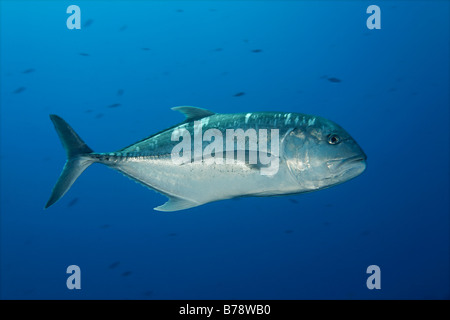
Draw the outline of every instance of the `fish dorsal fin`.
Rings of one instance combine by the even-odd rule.
[[[183,210],[201,205],[202,204],[198,203],[186,199],[178,198],[180,197],[166,195],[169,199],[166,203],[160,206],[154,208],[154,210],[167,212]]]
[[[215,114],[214,112],[205,109],[189,106],[176,106],[178,107],[173,107],[172,110],[181,112],[182,113],[186,116],[186,121],[192,121],[201,119]]]

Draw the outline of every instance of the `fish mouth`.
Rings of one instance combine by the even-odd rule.
[[[345,159],[333,160],[328,163],[329,168],[334,172],[335,178],[350,177],[348,178],[354,177],[360,174],[365,170],[366,166],[366,160],[367,158],[364,153],[359,155],[353,156]]]
[[[340,165],[345,164],[349,164],[361,162],[365,162],[367,160],[367,156],[365,155],[358,155],[346,159],[342,161]]]
[[[343,176],[354,177],[362,173],[366,168],[366,163],[367,157],[364,155],[357,155],[359,156],[354,156],[346,159],[341,162],[338,166],[339,170],[341,171],[340,176]]]
[[[329,167],[334,165],[336,170],[340,170],[342,166],[351,166],[351,165],[366,161],[367,158],[364,153],[363,155],[358,155],[343,159],[338,159],[329,161],[328,163]]]

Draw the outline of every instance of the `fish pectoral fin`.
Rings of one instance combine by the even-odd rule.
[[[173,196],[169,196],[167,195],[169,199],[167,202],[160,206],[154,208],[154,210],[168,212],[183,210],[201,205],[201,204],[196,202],[181,198]]]
[[[184,114],[186,118],[186,121],[190,121],[197,120],[216,114],[213,112],[205,109],[189,106],[176,106],[178,107],[173,107],[172,110],[177,111],[178,111]]]

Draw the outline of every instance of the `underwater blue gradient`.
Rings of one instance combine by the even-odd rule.
[[[450,299],[449,256],[449,1],[311,1],[111,1],[0,1],[0,47],[1,103],[0,109],[1,235],[0,299]],[[184,211],[167,213],[152,210],[166,201],[164,197],[99,164],[87,169],[63,198],[47,210],[43,208],[65,162],[65,154],[48,115],[53,113],[63,117],[96,152],[114,151],[184,120],[182,115],[169,109],[178,105],[191,105],[222,113],[266,111],[299,112],[323,116],[340,124],[355,138],[368,156],[368,167],[361,176],[338,186],[310,194],[269,198],[243,198],[212,203]],[[72,4],[80,5],[83,29],[68,31],[66,8]],[[66,289],[66,267],[73,264],[81,267],[81,290]],[[366,289],[366,268],[373,264],[381,267],[381,290]],[[373,3],[381,7],[381,30],[368,30],[366,8]]]

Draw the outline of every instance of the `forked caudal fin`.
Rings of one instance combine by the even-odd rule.
[[[66,152],[67,156],[67,160],[62,172],[53,189],[50,198],[45,206],[45,209],[49,207],[61,198],[70,188],[75,181],[85,169],[91,165],[95,160],[87,155],[93,152],[67,123],[63,119],[56,115],[50,115],[50,117]]]

